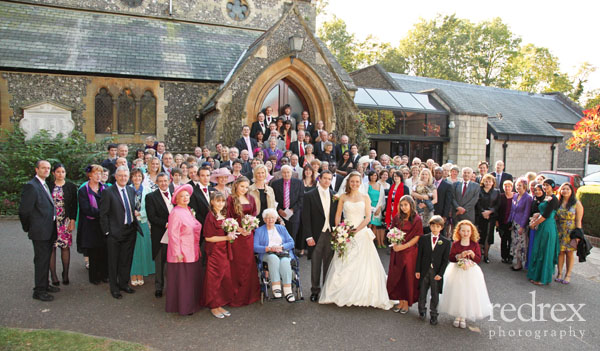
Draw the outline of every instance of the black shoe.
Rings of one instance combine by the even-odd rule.
[[[511,266],[511,270],[514,271],[521,271],[523,268],[524,267],[516,268],[513,266]]]
[[[60,281],[52,281],[52,283],[51,284],[55,286],[60,286]]]
[[[59,290],[61,289],[55,286],[49,285],[47,288],[47,292],[54,293],[61,291]]]
[[[419,318],[422,322],[423,321],[425,320],[425,313],[423,312],[419,312]]]
[[[437,325],[438,323],[438,321],[437,316],[432,316],[430,319],[430,324],[433,325]]]
[[[163,294],[162,290],[156,290],[155,292],[155,296],[156,298],[160,298],[164,295]]]
[[[68,275],[64,274],[64,271],[62,275],[62,280],[64,285],[69,285],[70,281],[69,280]]]
[[[487,264],[491,263],[490,262],[489,258],[486,256],[484,256],[484,262]]]
[[[46,302],[53,301],[54,297],[46,292],[34,292],[32,297],[34,298],[32,299],[38,299],[38,300]]]
[[[123,296],[118,292],[111,292],[112,297],[116,299],[122,299]]]
[[[109,281],[109,279],[108,278],[105,278],[101,279],[101,282],[106,283],[110,282]]]
[[[98,280],[94,280],[96,281],[90,281],[91,284],[98,285],[102,282]]]
[[[134,292],[136,291],[131,288],[127,286],[128,287],[120,288],[120,290],[125,292],[129,294],[131,294],[136,293]]]
[[[318,302],[318,298],[319,298],[318,294],[314,294],[314,293],[310,295],[310,301],[313,302]]]

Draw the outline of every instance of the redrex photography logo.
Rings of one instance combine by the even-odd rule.
[[[518,305],[511,303],[506,303],[502,304],[498,303],[492,305],[492,313],[487,321],[494,322],[519,323],[519,327],[511,328],[507,328],[500,325],[489,330],[488,338],[518,337],[531,338],[538,340],[542,338],[555,338],[562,339],[571,337],[583,339],[586,330],[574,327],[572,323],[587,322],[583,316],[583,310],[586,304],[582,303],[557,303],[553,304],[536,301],[536,291],[532,291],[528,294],[531,296],[531,301]],[[552,322],[557,323],[555,327],[550,323],[544,323],[544,328],[540,328],[533,324],[522,327],[522,323],[535,323],[537,322]]]

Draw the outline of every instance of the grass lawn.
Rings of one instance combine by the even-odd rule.
[[[71,332],[60,331],[56,330],[29,330],[8,328],[0,327],[0,350],[16,351],[35,350],[55,350],[68,351],[72,350],[83,351],[105,351],[109,350],[114,351],[146,351],[150,349],[145,346],[140,344],[132,343],[97,337]]]

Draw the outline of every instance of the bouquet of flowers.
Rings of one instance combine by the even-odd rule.
[[[225,232],[229,235],[236,232],[239,228],[238,221],[233,218],[226,218],[223,222],[222,227]],[[233,240],[230,240],[230,243],[233,243]]]
[[[391,245],[388,246],[392,247],[395,243],[399,245],[403,243],[406,233],[394,227],[395,228],[390,229],[386,236]]]
[[[257,217],[250,215],[246,215],[242,218],[241,223],[241,225],[244,230],[248,232],[249,232],[259,227],[259,220]]]
[[[338,256],[343,259],[347,253],[348,245],[350,244],[351,240],[355,233],[352,226],[346,224],[342,222],[332,230],[332,237],[331,241],[332,249]]]
[[[470,268],[476,264],[470,259],[466,258],[460,258],[457,263],[458,267],[464,269],[462,270],[466,270]]]

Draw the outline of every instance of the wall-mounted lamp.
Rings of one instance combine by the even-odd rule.
[[[502,113],[498,112],[496,115],[496,119],[497,117],[500,122],[503,118],[503,117]]]
[[[456,126],[454,121],[450,121],[448,125],[449,130],[450,129],[454,129]]]
[[[293,64],[293,60],[297,57],[298,52],[302,51],[303,43],[303,39],[305,38],[298,36],[295,35],[289,38],[289,43],[290,51],[292,51],[292,55],[290,55],[291,64]]]

